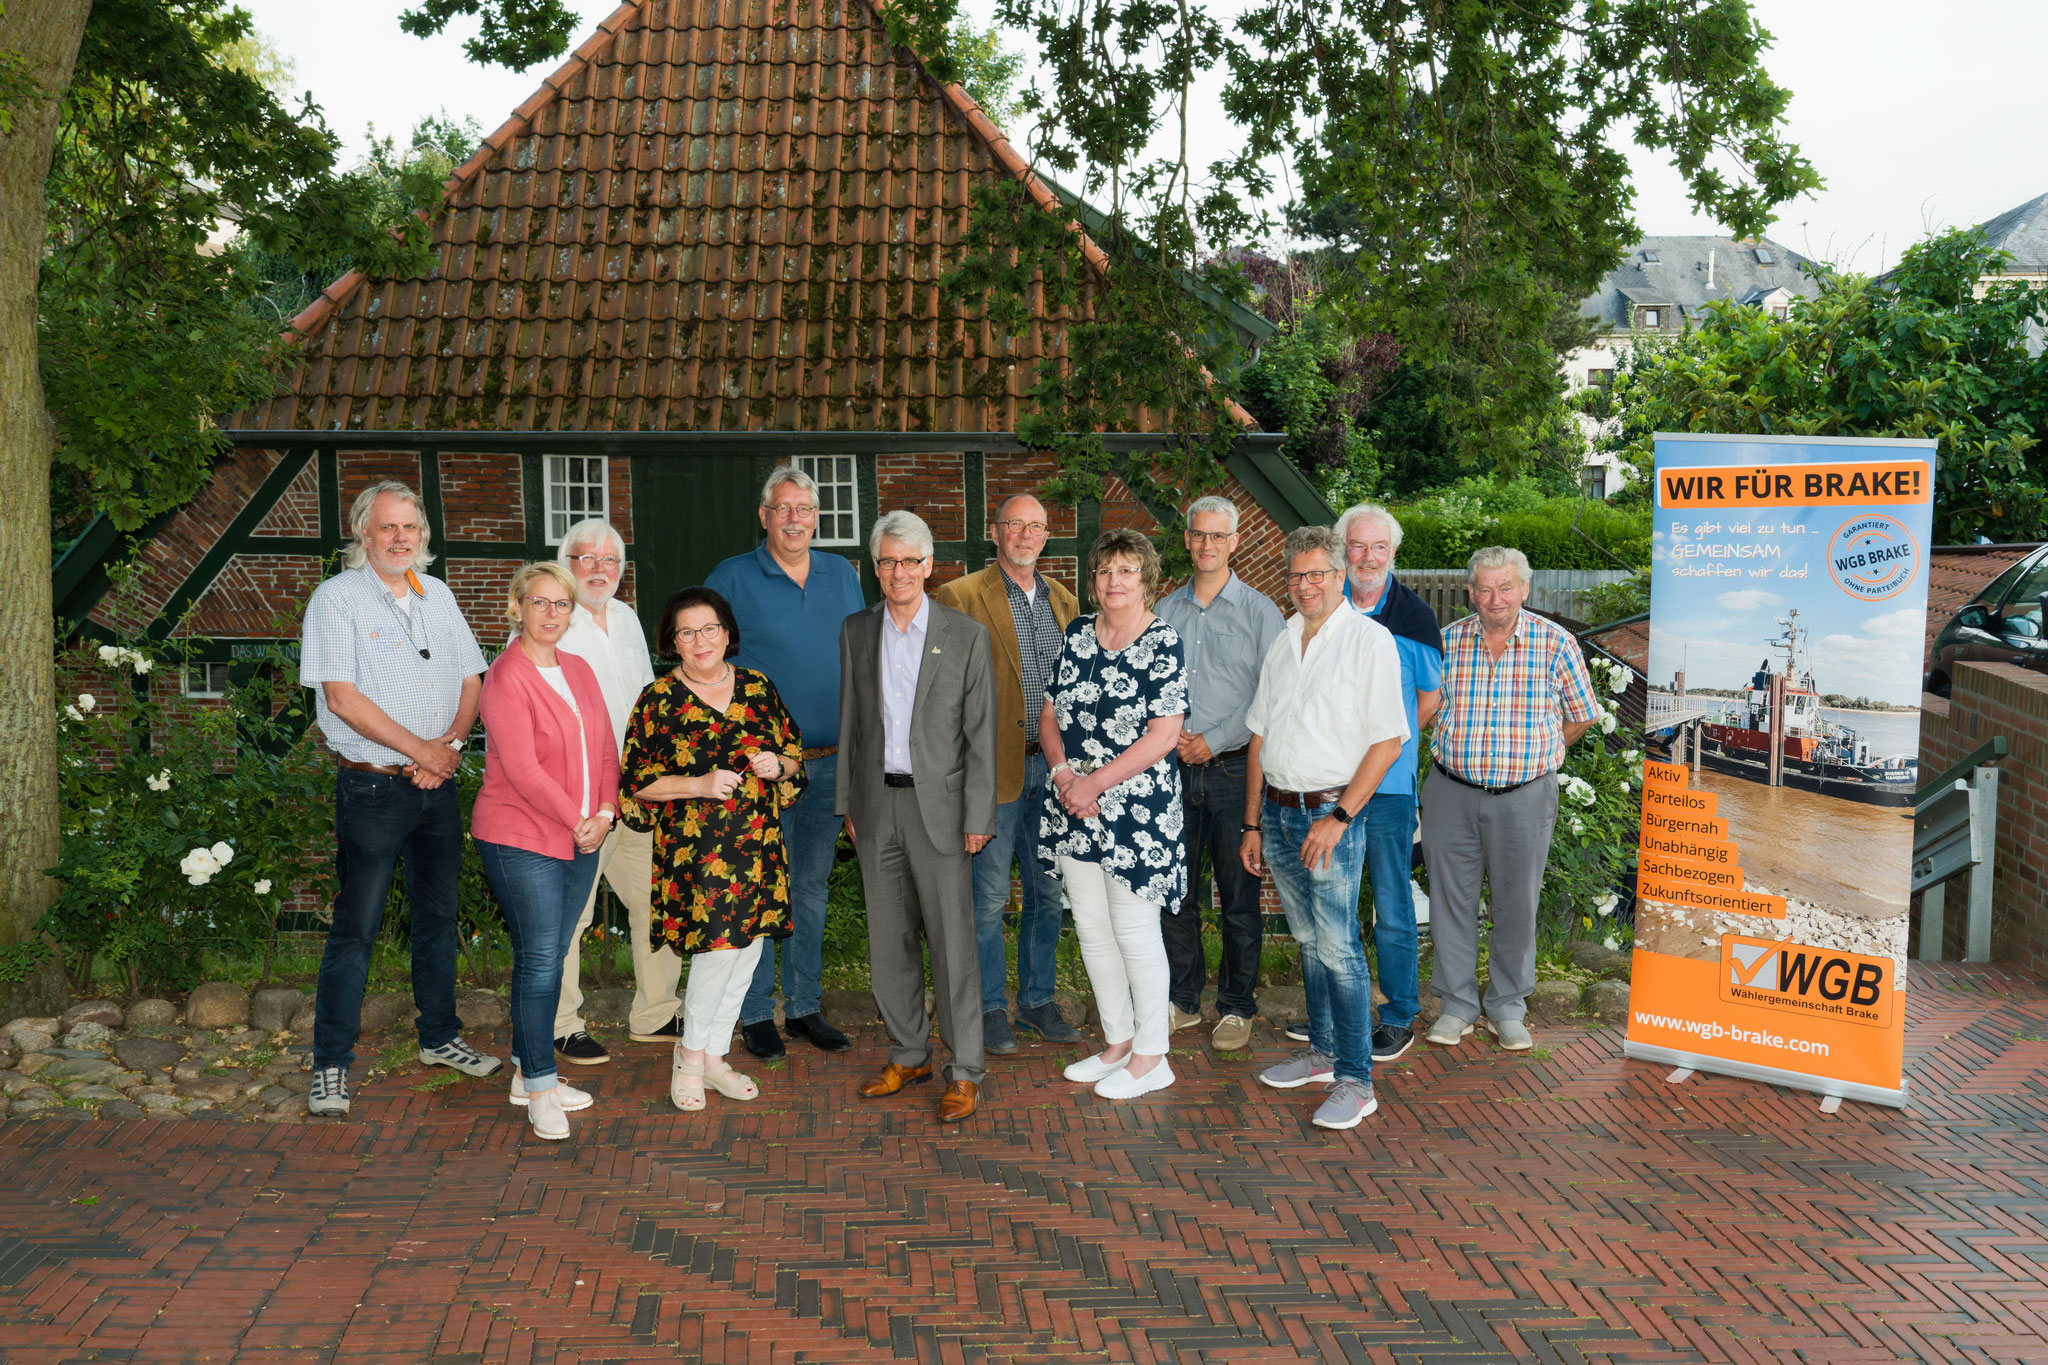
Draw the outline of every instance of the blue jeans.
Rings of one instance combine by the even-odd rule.
[[[1240,856],[1247,757],[1239,751],[1200,765],[1181,765],[1184,839],[1189,877],[1188,894],[1175,914],[1172,906],[1162,909],[1162,935],[1170,965],[1172,1003],[1188,1013],[1199,1013],[1207,967],[1202,947],[1200,902],[1206,879],[1203,857],[1205,848],[1216,889],[1217,922],[1223,946],[1217,974],[1217,1012],[1249,1019],[1256,1016],[1256,988],[1263,941],[1264,920],[1260,902],[1260,880],[1245,870]]]
[[[596,878],[599,854],[594,852],[559,858],[518,847],[476,840],[485,871],[505,918],[513,950],[510,997],[514,1053],[528,1091],[546,1090],[555,1084],[554,1024],[565,956],[574,946],[575,927]]]
[[[1365,826],[1366,870],[1371,890],[1379,988],[1387,998],[1379,1013],[1382,1025],[1401,1031],[1411,1026],[1419,1010],[1417,927],[1411,883],[1417,811],[1416,798],[1412,792],[1374,795],[1357,821]]]
[[[451,1042],[460,1027],[454,1002],[463,818],[454,781],[423,791],[406,778],[339,768],[335,790],[337,896],[317,978],[313,1065],[350,1067],[360,1032],[362,1002],[371,957],[400,856],[404,856],[410,907],[411,973],[420,1045],[428,1050]]]
[[[1304,809],[1282,807],[1267,797],[1261,814],[1263,858],[1273,877],[1292,934],[1300,946],[1312,1048],[1333,1058],[1335,1079],[1371,1082],[1371,992],[1369,968],[1363,950],[1358,917],[1358,901],[1367,841],[1364,820],[1354,820],[1344,830],[1323,869],[1311,871],[1301,862],[1300,847],[1314,821],[1332,812],[1335,802]]]
[[[773,1019],[778,949],[783,967],[784,1018],[798,1018],[819,1013],[823,938],[826,921],[829,879],[842,818],[835,813],[836,753],[807,761],[808,786],[795,805],[782,812],[781,827],[790,873],[792,932],[787,938],[765,942],[738,1018],[741,1026]]]
[[[1064,914],[1060,885],[1038,856],[1039,823],[1049,783],[1045,758],[1037,754],[1026,759],[1023,788],[1017,800],[997,805],[993,838],[972,860],[976,934],[979,953],[983,1013],[1007,1009],[1007,971],[1003,932],[1003,912],[1009,898],[1013,856],[1019,867],[1022,903],[1018,931],[1018,1006],[1025,1009],[1051,1002],[1055,988],[1055,952]]]

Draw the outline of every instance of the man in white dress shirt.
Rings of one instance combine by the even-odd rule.
[[[577,582],[578,602],[557,647],[590,663],[603,692],[617,743],[623,748],[627,722],[642,690],[655,679],[649,651],[637,614],[615,596],[626,559],[623,539],[609,521],[591,517],[568,529],[557,556]],[[680,957],[671,949],[650,950],[645,923],[651,911],[652,833],[638,832],[617,821],[599,852],[599,873],[626,906],[636,989],[628,1024],[633,1041],[674,1043],[678,1033]],[[589,1035],[581,1015],[580,944],[592,921],[598,884],[594,881],[565,961],[554,1031],[557,1057],[575,1064],[596,1065],[610,1060],[607,1050]]]
[[[1357,818],[1399,756],[1408,733],[1399,652],[1390,631],[1345,601],[1345,544],[1331,528],[1308,526],[1289,534],[1285,546],[1289,594],[1298,612],[1268,649],[1246,722],[1250,730],[1241,856],[1253,876],[1270,867],[1291,932],[1300,945],[1309,1016],[1310,1047],[1260,1074],[1261,1082],[1279,1089],[1326,1083],[1330,1091],[1312,1119],[1318,1127],[1351,1129],[1378,1107],[1372,1086],[1371,979],[1362,944],[1357,907],[1367,848],[1366,824]]]

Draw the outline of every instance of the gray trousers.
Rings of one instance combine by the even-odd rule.
[[[1558,811],[1558,780],[1553,773],[1505,794],[1494,795],[1462,785],[1435,771],[1424,784],[1420,824],[1430,883],[1430,930],[1434,951],[1433,991],[1441,998],[1443,1012],[1471,1022],[1482,1014],[1476,979],[1479,907],[1482,878],[1490,885],[1489,982],[1483,1014],[1496,1022],[1522,1019],[1535,979],[1535,928],[1538,903]]]
[[[929,944],[940,1032],[953,1058],[945,1073],[950,1080],[981,1084],[984,1077],[981,989],[970,858],[963,847],[942,851],[930,841],[914,789],[883,787],[880,806],[855,826],[866,903],[873,993],[892,1041],[891,1061],[904,1068],[927,1065],[931,1060],[930,1021],[925,1006],[923,958],[919,935]]]

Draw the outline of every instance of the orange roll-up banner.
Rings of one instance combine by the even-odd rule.
[[[1630,1017],[1625,1048],[1629,1056],[1902,1107],[1905,959],[1913,827],[1908,812],[1918,781],[1918,722],[1934,474],[1932,441],[1658,435],[1655,439],[1649,681]]]

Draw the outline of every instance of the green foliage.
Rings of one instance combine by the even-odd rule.
[[[144,641],[76,648],[65,661],[72,672],[111,672],[116,681],[67,701],[61,719],[61,862],[52,872],[64,889],[37,927],[58,944],[75,981],[89,986],[95,959],[120,965],[130,990],[188,987],[200,978],[204,953],[267,957],[282,906],[300,888],[322,893],[331,880],[332,770],[313,747],[296,743],[308,708],[292,659],[280,649],[248,670],[221,705],[177,702],[176,674],[195,639],[172,646]]]
[[[1597,585],[1587,590],[1584,597],[1587,624],[1597,625],[1627,617],[1641,615],[1649,610],[1650,590],[1648,569],[1644,568],[1629,580],[1618,583]]]
[[[956,17],[947,31],[946,53],[957,66],[957,80],[995,125],[1002,129],[1019,110],[1019,100],[1014,88],[1023,68],[1023,55],[1005,49],[1000,43],[1000,30],[995,26],[979,31],[967,16]]]
[[[577,13],[561,0],[426,0],[418,7],[401,13],[400,25],[404,32],[420,37],[436,36],[457,16],[482,16],[478,34],[464,43],[465,54],[473,63],[503,65],[522,72],[541,62],[558,58],[568,50],[568,41],[577,23]]]
[[[1883,281],[1822,272],[1817,298],[1796,300],[1785,322],[1733,303],[1711,302],[1698,329],[1665,345],[1639,344],[1621,358],[1611,392],[1590,391],[1583,402],[1609,425],[1600,443],[1648,473],[1655,431],[1934,438],[1937,442],[1936,541],[2029,541],[2043,536],[2048,474],[2037,434],[2048,426],[2048,359],[2027,353],[2028,328],[2048,321],[2048,288],[1992,282],[1980,298],[1977,281],[1997,272],[2002,259],[1973,228],[1936,235],[1912,247]]]
[[[212,419],[269,393],[279,321],[251,304],[261,285],[236,254],[207,246],[221,221],[233,221],[262,250],[316,259],[347,252],[367,265],[407,274],[429,264],[426,233],[392,233],[403,220],[367,181],[333,175],[336,141],[310,103],[289,110],[268,87],[248,15],[221,0],[96,0],[82,39],[72,86],[65,92],[49,180],[47,250],[38,296],[41,376],[56,429],[56,500],[60,526],[75,525],[88,510],[102,510],[126,529],[191,498],[221,447]]]
[[[1646,505],[1620,507],[1579,496],[1552,496],[1537,479],[1467,478],[1413,502],[1390,507],[1404,531],[1399,563],[1408,568],[1463,568],[1473,550],[1488,544],[1506,544],[1522,550],[1534,569],[1614,569],[1623,565],[1648,566],[1650,555],[1650,515]]]

